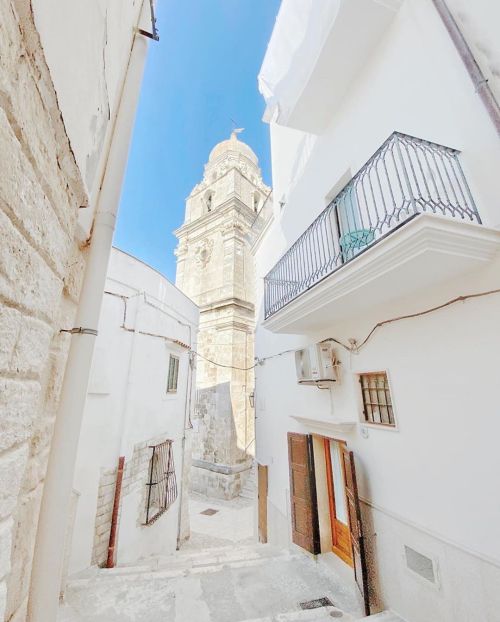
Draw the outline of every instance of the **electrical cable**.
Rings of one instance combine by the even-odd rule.
[[[353,341],[353,351],[358,352],[369,340],[378,328],[390,323],[406,319],[422,316],[444,308],[451,305],[468,300],[469,299],[477,298],[500,293],[500,288],[474,294],[462,295],[434,307],[418,312],[397,317],[382,321],[376,324],[371,330],[362,342],[358,345]]]
[[[402,320],[423,316],[442,309],[448,306],[471,299],[473,299],[495,294],[500,294],[500,288],[472,294],[461,295],[436,306],[417,312],[396,317],[381,321],[374,325],[365,338],[359,343],[354,339],[350,339],[350,346],[337,339],[332,337],[322,340],[322,343],[330,341],[337,344],[352,354],[358,354],[378,329],[385,325]],[[250,371],[261,365],[266,361],[283,355],[295,352],[297,349],[289,349],[264,357],[255,359],[256,362],[251,367],[241,367],[230,365],[220,363],[209,358],[190,348],[189,351],[200,358],[218,367],[240,371]],[[177,344],[186,347],[186,345],[174,339],[161,335],[139,331],[138,332],[147,336],[162,338]],[[108,292],[104,292],[119,297],[125,300],[128,297]],[[123,324],[122,328],[126,330],[132,330],[126,328]],[[229,344],[219,344],[222,345],[231,345]]]

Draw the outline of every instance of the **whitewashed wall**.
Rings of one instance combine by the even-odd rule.
[[[500,501],[491,492],[491,478],[500,468],[496,443],[500,428],[496,415],[500,301],[499,294],[459,304],[428,316],[395,323],[380,329],[358,356],[336,348],[343,367],[342,383],[328,392],[297,385],[293,353],[271,358],[256,370],[257,459],[269,467],[269,539],[274,543],[290,541],[289,477],[286,432],[318,432],[317,426],[300,424],[294,417],[328,420],[351,418],[361,421],[357,372],[388,370],[394,399],[398,430],[384,430],[359,426],[336,433],[356,454],[360,491],[364,504],[370,553],[377,560],[378,574],[375,578],[380,605],[393,608],[410,622],[482,620],[496,622],[500,603],[496,586],[500,576]],[[357,317],[305,335],[278,335],[263,328],[263,277],[321,211],[346,176],[352,176],[394,130],[460,149],[463,167],[484,223],[492,228],[500,226],[499,194],[500,146],[491,123],[430,1],[406,0],[360,74],[355,77],[323,134],[315,135],[272,124],[271,133],[275,219],[256,255],[260,314],[256,336],[256,356],[261,359],[329,337],[362,339],[374,324],[369,302],[355,310]],[[442,286],[377,308],[376,321],[424,309],[462,294],[499,288],[499,260],[482,269]],[[440,584],[434,587],[406,570],[403,558],[405,543],[436,560]],[[481,6],[475,16],[477,32],[490,31]]]
[[[168,280],[147,265],[117,249],[113,249],[107,277],[105,294],[78,453],[74,488],[79,497],[74,527],[69,572],[74,572],[104,561],[109,532],[116,468],[120,454],[125,456],[125,473],[117,551],[118,562],[130,562],[149,555],[173,552],[177,545],[181,492],[185,478],[183,471],[183,441],[185,434],[185,421],[189,422],[189,410],[192,406],[195,383],[194,370],[190,368],[188,348],[150,334],[161,335],[188,345],[195,343],[198,322],[198,308]],[[163,516],[150,526],[143,526],[149,445],[166,439],[173,439],[175,467],[179,494],[177,500]],[[176,393],[166,393],[170,353],[180,358],[178,388]],[[128,296],[124,325],[125,301],[118,296]],[[133,458],[141,463],[132,465]],[[96,522],[96,516],[104,517]],[[105,505],[103,512],[97,511]]]
[[[151,31],[149,3],[142,0],[99,0],[90,2],[83,0],[62,3],[55,0],[32,0],[32,6],[34,19],[58,98],[58,102],[73,152],[89,196],[88,207],[79,212],[80,235],[83,239],[89,235],[92,222],[94,204],[99,188],[105,162],[101,157],[108,149],[119,104],[122,86],[137,23],[146,31]]]

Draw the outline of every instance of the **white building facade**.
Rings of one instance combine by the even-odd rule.
[[[197,306],[159,273],[140,261],[115,248],[112,252],[106,282],[104,299],[78,451],[74,484],[74,509],[67,548],[67,573],[72,574],[94,565],[105,566],[133,562],[145,557],[173,553],[181,540],[189,536],[187,487],[190,467],[190,433],[195,384],[195,366],[191,350],[196,339],[199,312]]]
[[[485,620],[498,620],[500,567],[500,499],[491,490],[492,477],[500,468],[496,440],[499,428],[496,391],[500,343],[500,226],[499,195],[500,146],[494,120],[482,100],[437,9],[442,3],[420,0],[378,2],[374,0],[299,2],[283,1],[259,78],[271,131],[274,211],[266,232],[254,247],[257,274],[256,383],[257,461],[261,466],[260,531],[270,543],[295,543],[317,554],[321,553],[358,583],[372,612],[390,608],[409,622]],[[500,52],[489,27],[499,17],[493,3],[448,3],[472,53],[483,47],[476,60],[494,98]]]

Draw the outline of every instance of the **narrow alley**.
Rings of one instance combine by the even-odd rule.
[[[229,502],[192,494],[190,502],[191,537],[176,554],[140,560],[136,565],[108,569],[92,568],[70,579],[60,611],[59,622],[148,622],[154,620],[167,620],[171,622],[277,622],[307,620],[327,621],[337,617],[347,621],[363,618],[362,605],[354,587],[350,591],[331,567],[296,549],[283,549],[267,544],[256,544],[254,534],[254,519],[255,505],[251,489],[248,485],[239,497]],[[302,609],[309,602],[312,609]]]
[[[75,0],[0,0],[0,622],[441,622],[500,622],[500,496],[491,488],[492,474],[500,472],[498,371],[500,367],[500,0]]]

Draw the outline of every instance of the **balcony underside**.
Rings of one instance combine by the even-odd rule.
[[[472,271],[492,260],[500,249],[500,231],[460,220],[422,213],[395,230],[301,294],[262,323],[266,329],[276,333],[307,334],[327,329],[331,326],[363,313],[363,309],[376,307],[390,301],[412,296],[421,291],[434,287]]]

